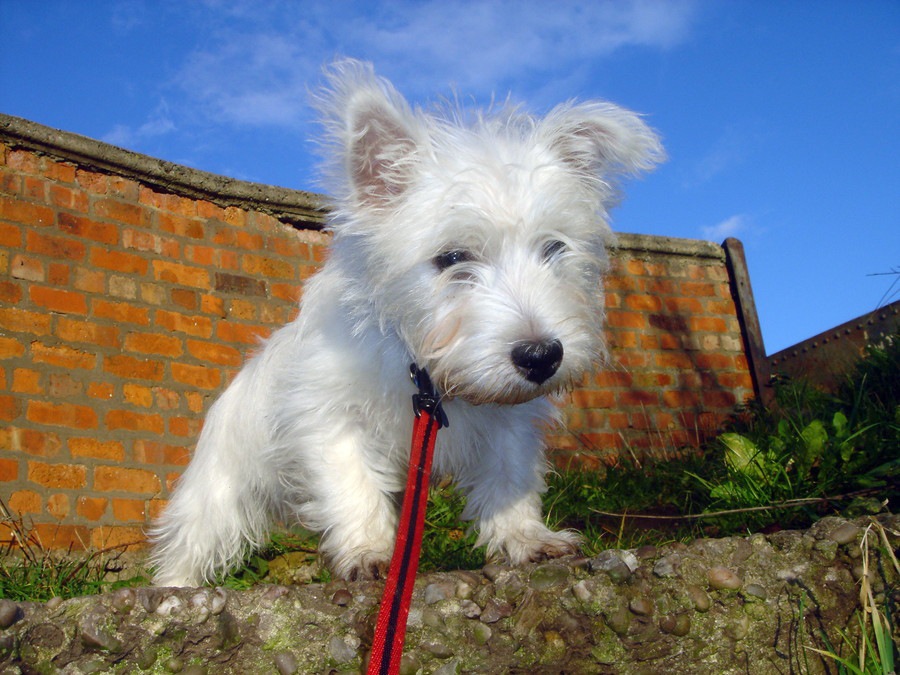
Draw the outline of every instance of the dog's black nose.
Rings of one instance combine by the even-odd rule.
[[[517,343],[511,351],[511,358],[514,364],[526,379],[536,384],[541,384],[553,376],[558,369],[563,359],[563,344],[557,339],[542,341],[525,341]]]

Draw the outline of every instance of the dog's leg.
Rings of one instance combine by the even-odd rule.
[[[319,549],[333,573],[339,577],[350,580],[379,578],[385,575],[393,550],[398,511],[391,495],[390,483],[397,480],[372,467],[376,463],[367,461],[366,446],[373,441],[366,437],[365,430],[359,427],[342,430],[323,445],[321,454],[307,464],[309,500],[298,509],[298,516],[305,526],[323,533]]]
[[[465,518],[475,520],[479,534],[477,545],[486,545],[488,558],[500,554],[514,564],[574,554],[579,550],[580,538],[577,533],[570,531],[553,531],[544,524],[541,511],[541,494],[547,489],[543,478],[546,468],[541,437],[529,422],[494,426],[491,435],[491,446],[476,454],[478,459],[472,470],[467,471],[464,487],[468,495]]]
[[[265,544],[269,522],[269,505],[278,489],[273,475],[264,473],[267,469],[259,459],[261,452],[259,445],[265,437],[252,422],[260,417],[251,409],[253,400],[247,396],[252,374],[248,370],[239,375],[209,412],[192,461],[180,479],[173,495],[162,516],[150,533],[154,548],[151,558],[155,569],[154,584],[160,586],[196,586],[213,580],[217,575],[228,571],[240,562],[247,549]]]

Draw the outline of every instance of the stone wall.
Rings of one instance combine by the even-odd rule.
[[[143,529],[160,510],[187,462],[205,413],[260,338],[292,318],[305,280],[323,263],[328,239],[318,196],[211,175],[0,114],[0,497],[14,515],[28,518],[46,546],[103,547],[143,541]],[[667,454],[696,445],[756,388],[745,326],[755,324],[755,314],[735,287],[735,269],[743,263],[739,242],[713,243],[622,234],[607,287],[608,334],[613,359],[562,401],[568,430],[550,430],[547,441],[557,464],[612,462],[623,451],[637,456]]]

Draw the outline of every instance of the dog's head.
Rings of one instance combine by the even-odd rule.
[[[352,281],[345,299],[359,324],[373,323],[402,338],[418,365],[426,368],[446,396],[458,396],[470,402],[512,404],[567,387],[604,356],[602,275],[607,267],[606,247],[611,238],[606,215],[615,201],[617,178],[649,168],[663,156],[657,137],[634,113],[604,102],[562,104],[540,119],[509,105],[488,112],[445,109],[429,113],[411,108],[388,82],[376,76],[369,64],[344,60],[328,70],[329,84],[319,101],[327,131],[329,188],[332,198],[333,260]]]

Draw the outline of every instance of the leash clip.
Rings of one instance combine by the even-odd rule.
[[[435,389],[430,377],[425,369],[419,369],[414,362],[410,367],[410,378],[419,391],[412,396],[413,409],[416,417],[420,417],[422,411],[428,412],[438,424],[438,428],[449,427],[449,421],[440,402],[440,398]]]

